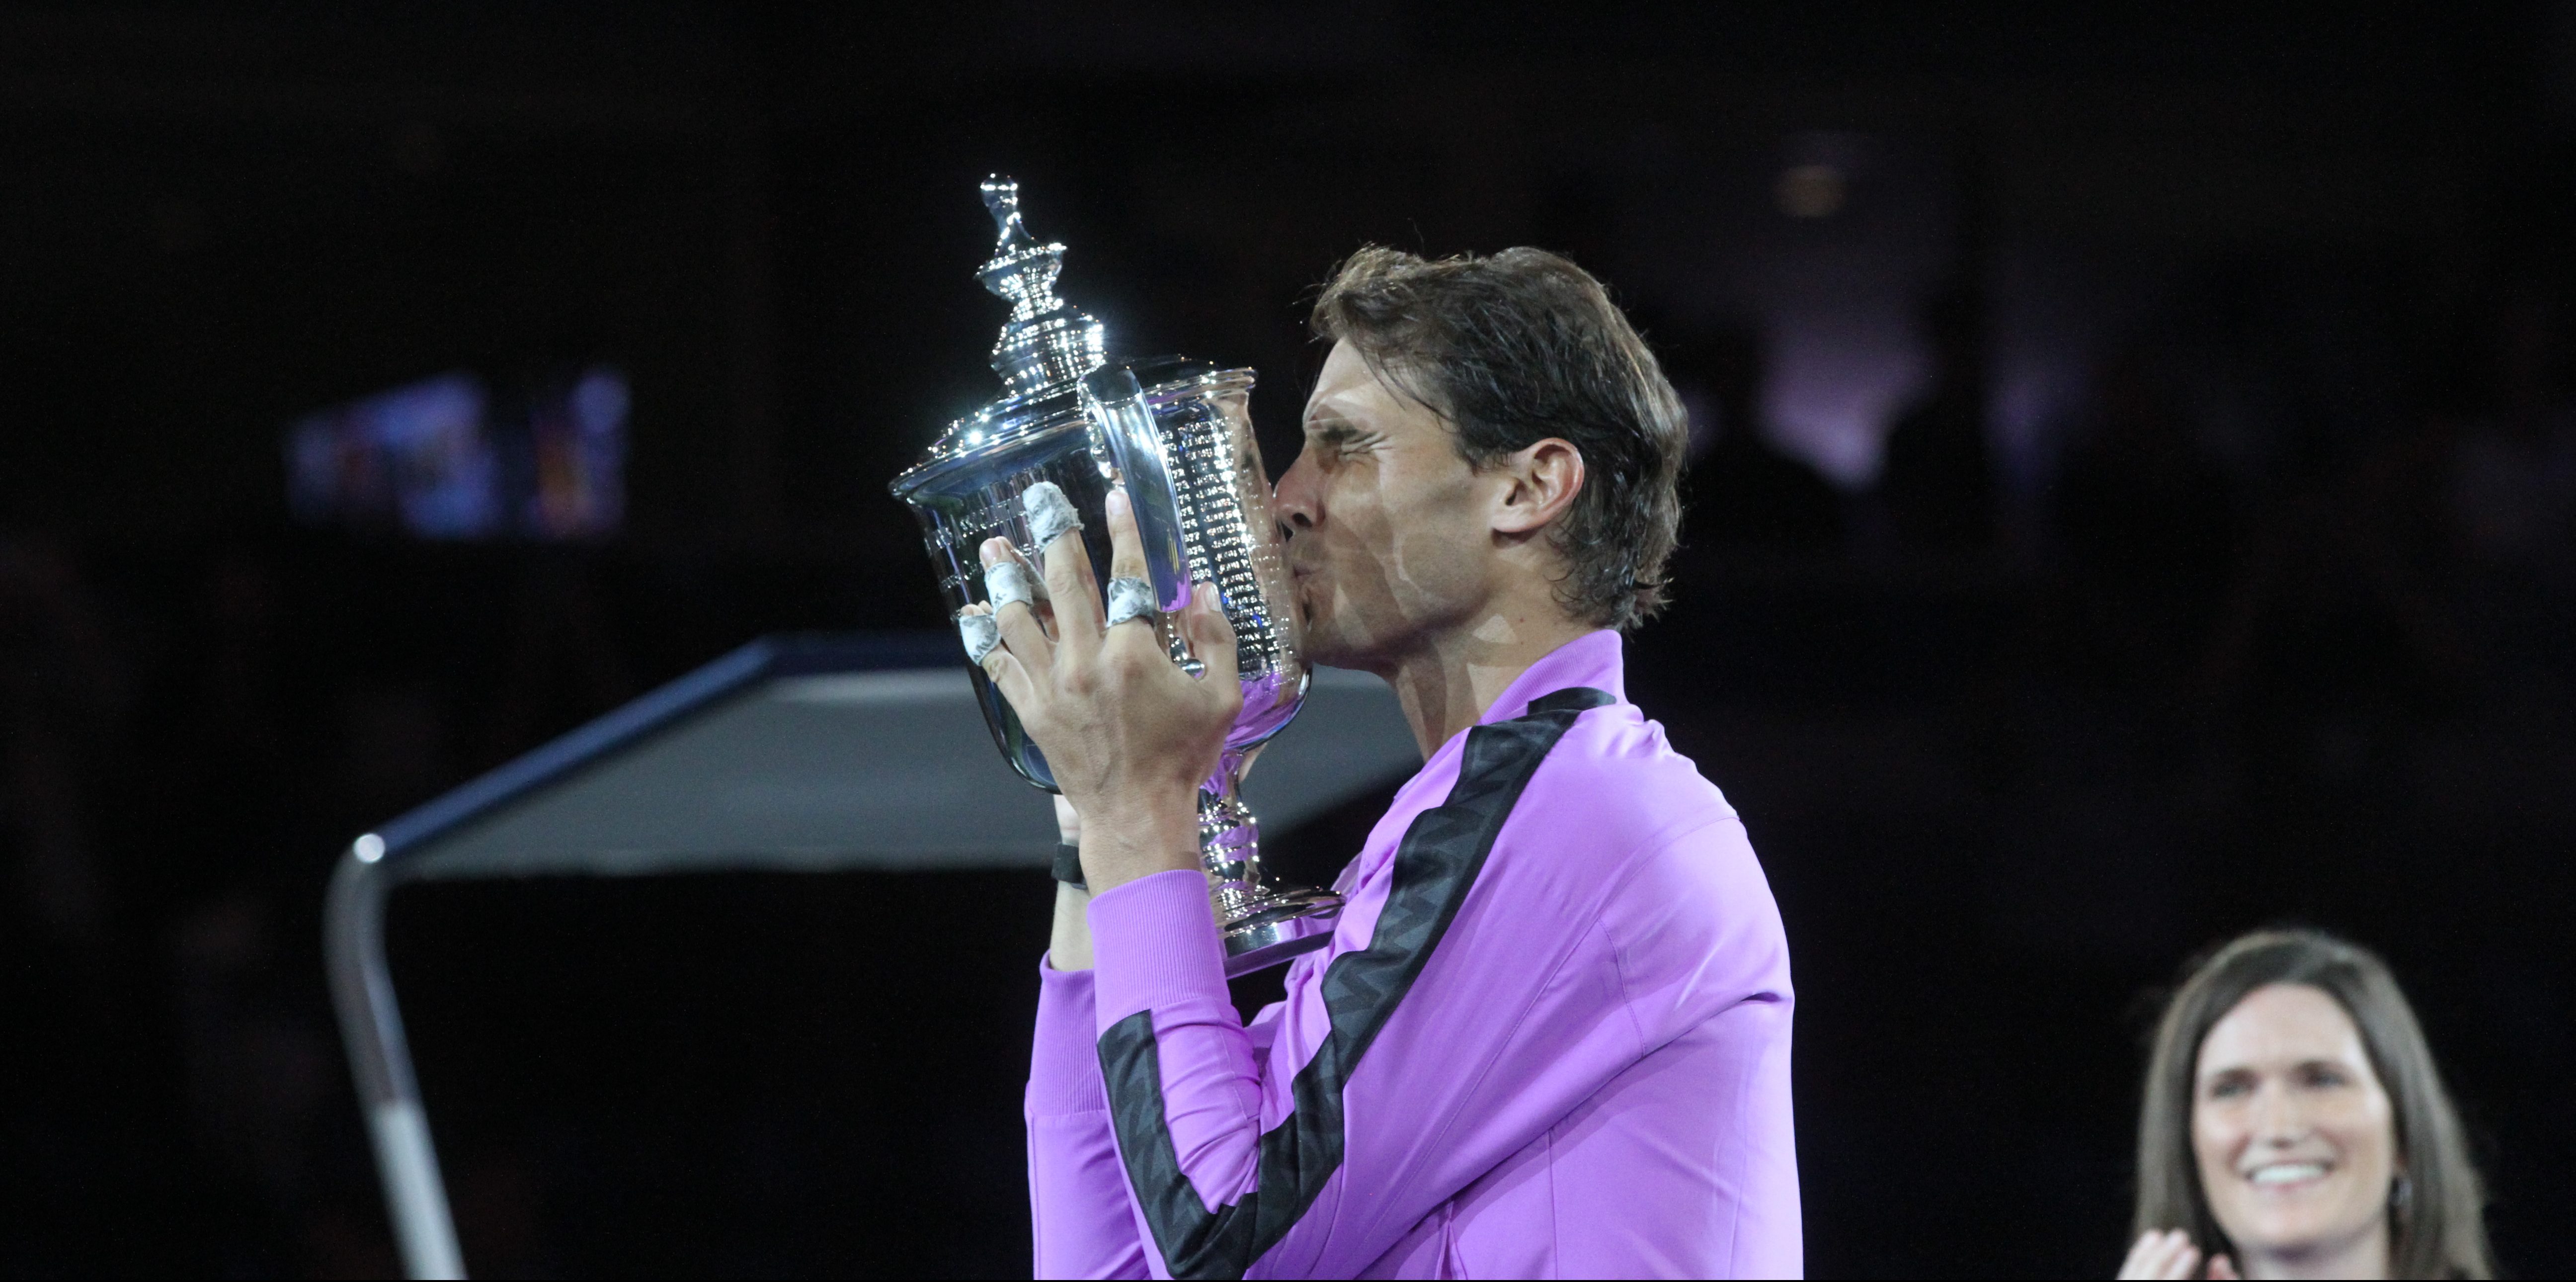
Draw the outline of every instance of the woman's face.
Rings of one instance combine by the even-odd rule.
[[[2341,1254],[2377,1233],[2384,1244],[2389,1193],[2397,1159],[2390,1098],[2376,1078],[2358,1030],[2341,1005],[2323,990],[2305,984],[2272,984],[2252,991],[2211,1028],[2200,1049],[2195,1068],[2192,1138],[2201,1183],[2212,1211],[2245,1264],[2249,1257]]]

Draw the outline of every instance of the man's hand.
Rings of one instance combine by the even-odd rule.
[[[1206,670],[1195,680],[1169,661],[1148,616],[1105,628],[1101,594],[1080,538],[1060,535],[1041,551],[1056,633],[1052,638],[1028,603],[1005,602],[996,614],[1002,643],[986,656],[982,665],[1044,755],[1066,800],[1078,811],[1085,878],[1094,895],[1155,872],[1199,867],[1196,812],[1197,787],[1213,770],[1241,704],[1233,635],[1210,585],[1200,585],[1176,623]],[[1112,491],[1107,504],[1113,577],[1145,577],[1147,572],[1131,507],[1123,490]],[[1008,540],[995,537],[980,549],[985,567],[1020,558]]]

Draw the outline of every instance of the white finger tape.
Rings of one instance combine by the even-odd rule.
[[[1026,566],[1015,560],[1004,560],[987,567],[984,572],[988,597],[995,611],[1010,603],[1031,605],[1047,597],[1043,585]]]
[[[1062,534],[1083,528],[1073,503],[1056,483],[1040,481],[1024,490],[1021,497],[1033,541],[1042,551]]]
[[[989,614],[960,614],[957,621],[962,640],[971,662],[979,666],[1000,643],[999,627],[996,618]]]
[[[1113,626],[1138,618],[1151,616],[1157,609],[1157,602],[1151,585],[1145,579],[1134,577],[1119,577],[1111,579],[1106,588],[1107,624]]]

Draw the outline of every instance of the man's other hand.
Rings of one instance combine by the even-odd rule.
[[[1008,601],[996,613],[1002,643],[985,656],[984,668],[1044,755],[1067,802],[1078,814],[1085,879],[1095,894],[1151,873],[1198,866],[1196,789],[1213,771],[1242,702],[1233,635],[1211,585],[1199,584],[1176,623],[1205,670],[1194,679],[1169,660],[1149,615],[1107,627],[1100,592],[1080,537],[1060,535],[1040,551],[1053,610],[1053,638],[1028,603]],[[1114,577],[1146,578],[1147,570],[1131,506],[1123,489],[1112,491],[1106,506]],[[1007,539],[994,538],[980,550],[986,568],[1020,555]]]

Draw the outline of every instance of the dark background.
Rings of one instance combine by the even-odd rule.
[[[1373,240],[1433,254],[1541,243],[1603,274],[1663,355],[1703,433],[1674,609],[1632,643],[1631,690],[1747,816],[1797,956],[1799,1130],[1810,1270],[1821,1275],[2111,1273],[2124,1249],[2135,1088],[2153,993],[2196,948],[2274,920],[2340,929],[2391,958],[2473,1125],[2508,1270],[2576,1270],[2570,849],[2576,834],[2576,243],[2576,6],[1727,6],[1627,13],[1349,0],[1304,6],[990,3],[914,18],[877,6],[13,7],[0,11],[0,1153],[0,1273],[356,1274],[393,1268],[391,1243],[318,969],[320,888],[348,837],[766,630],[938,626],[914,531],[883,485],[948,419],[987,398],[998,305],[971,280],[992,239],[973,184],[994,169],[1023,180],[1032,228],[1072,246],[1064,287],[1135,354],[1174,349],[1259,367],[1263,440],[1282,470],[1312,367],[1300,302],[1342,254]],[[1012,1272],[1028,1260],[1016,1099],[1049,888],[1039,873],[677,879],[414,889],[395,901],[391,944],[470,1266],[485,1274]],[[628,371],[635,399],[628,530],[593,545],[433,544],[289,525],[278,433],[314,408],[456,368],[511,386],[596,360]],[[1328,876],[1370,817],[1362,805],[1276,842],[1308,877]]]

